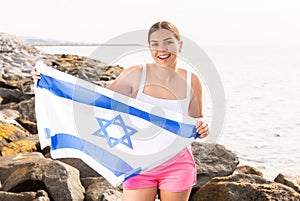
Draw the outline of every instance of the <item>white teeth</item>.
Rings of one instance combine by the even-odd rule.
[[[162,55],[158,56],[159,58],[164,59],[169,57],[171,55]]]

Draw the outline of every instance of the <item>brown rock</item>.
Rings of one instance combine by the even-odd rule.
[[[32,191],[43,190],[47,191],[52,199],[56,201],[67,201],[65,200],[83,201],[84,197],[84,189],[81,184],[79,178],[79,171],[76,169],[68,165],[61,162],[49,159],[44,158],[41,153],[30,153],[26,154],[10,155],[0,158],[0,180],[3,181],[2,190],[15,192]]]
[[[215,177],[222,176],[227,176],[232,174],[236,168],[239,162],[236,154],[229,150],[223,145],[215,144],[204,143],[194,142],[192,145],[195,161],[197,168],[197,177],[198,181],[194,188],[198,188],[202,186],[206,183],[211,179]]]
[[[86,190],[86,192],[85,201],[95,201],[102,200],[101,198],[106,190],[110,190],[121,191],[121,189],[117,188],[115,188],[108,183],[107,180],[101,176],[99,177],[89,177],[81,179],[82,184]]]
[[[9,118],[4,114],[0,112],[0,148],[6,145],[11,142],[15,142],[25,138],[31,134],[23,128],[14,120],[10,118]]]
[[[31,98],[27,100],[22,101],[16,104],[11,104],[3,106],[2,105],[2,109],[9,109],[16,110],[21,114],[19,119],[22,120],[28,120],[26,121],[36,122],[36,117],[34,107],[35,109],[35,101],[33,96],[32,98]]]
[[[291,188],[275,182],[270,181],[261,177],[254,175],[238,174],[225,177],[218,177],[214,178],[197,191],[192,198],[191,201],[255,201],[272,201],[295,200],[300,200],[300,195],[295,191]]]
[[[293,176],[281,173],[273,180],[276,182],[283,184],[292,188],[297,192],[300,193],[300,177],[298,176]]]
[[[80,159],[74,158],[62,158],[60,159],[56,159],[71,166],[79,170],[80,174],[80,178],[91,177],[98,177],[101,175],[98,173],[90,167]],[[49,155],[50,157],[50,154]]]
[[[25,153],[29,152],[33,152],[37,151],[37,144],[34,142],[26,140],[18,140],[20,141],[12,142],[11,142],[4,146],[0,148],[1,155],[4,156],[12,154]]]
[[[263,173],[257,169],[257,168],[246,165],[242,165],[244,166],[238,166],[235,171],[234,174],[246,174],[255,175],[263,177]]]
[[[28,192],[16,193],[10,192],[0,191],[0,200],[3,201],[33,201],[35,199],[36,195],[36,193],[34,192]]]
[[[102,195],[99,200],[104,201],[121,201],[122,199],[122,193],[118,191],[111,189],[109,189],[105,191]]]
[[[17,119],[17,122],[24,128],[32,134],[36,134],[38,133],[37,128],[37,123],[35,122],[23,119]]]

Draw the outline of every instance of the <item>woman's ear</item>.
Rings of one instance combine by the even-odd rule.
[[[181,41],[179,41],[179,54],[182,50],[183,42]]]

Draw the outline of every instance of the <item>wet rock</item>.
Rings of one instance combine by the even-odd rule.
[[[3,191],[18,192],[31,191],[44,190],[48,192],[50,198],[56,201],[63,201],[67,200],[82,201],[84,198],[84,189],[81,184],[79,178],[79,171],[72,167],[68,165],[61,162],[49,159],[44,158],[42,154],[38,153],[28,153],[26,154],[11,155],[5,156],[0,158],[0,180],[3,181],[2,188]]]
[[[274,182],[270,181],[259,176],[253,175],[240,174],[237,174],[226,177],[218,177],[214,178],[197,191],[195,195],[191,199],[191,201],[255,201],[272,201],[295,200],[300,200],[300,195],[295,191],[291,188],[281,184]]]

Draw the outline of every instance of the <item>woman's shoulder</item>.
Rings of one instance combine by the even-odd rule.
[[[122,78],[124,78],[130,76],[130,77],[132,76],[134,77],[140,74],[141,74],[142,68],[142,66],[140,65],[135,65],[133,66],[132,66],[125,68],[124,69],[122,72],[119,77]]]
[[[195,79],[200,79],[198,75],[192,71],[188,69],[184,68],[177,68],[178,72],[180,72],[180,74],[184,75],[188,75],[190,73],[193,81]]]
[[[194,87],[198,88],[201,87],[202,83],[202,82],[199,76],[194,72],[188,69],[184,68],[178,68],[178,72],[179,70],[182,75],[187,75],[187,77],[190,72],[191,76],[191,80],[192,86],[194,89]]]
[[[123,72],[129,72],[140,71],[142,69],[142,65],[135,65],[125,68]]]

